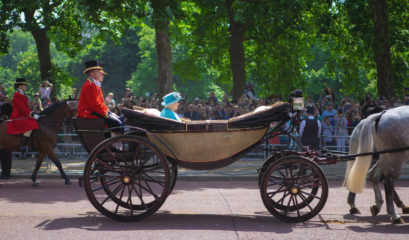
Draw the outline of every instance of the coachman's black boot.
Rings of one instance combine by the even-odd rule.
[[[28,143],[29,138],[25,136],[23,136],[22,139],[21,146],[20,144],[19,150],[24,153],[26,151],[26,147]]]

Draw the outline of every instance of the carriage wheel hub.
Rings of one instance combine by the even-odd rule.
[[[300,189],[296,186],[294,186],[290,188],[290,192],[293,194],[298,194],[299,190]]]
[[[122,179],[123,183],[128,184],[131,182],[131,177],[129,176],[123,176]]]

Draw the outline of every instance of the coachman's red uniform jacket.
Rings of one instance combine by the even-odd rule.
[[[101,88],[96,85],[92,80],[88,78],[86,82],[83,84],[78,105],[78,112],[77,116],[80,118],[93,119],[101,118],[92,114],[92,112],[96,112],[102,116],[106,116],[108,112],[108,109],[104,103],[104,99]]]
[[[39,126],[36,120],[30,117],[31,111],[28,106],[28,100],[26,96],[18,91],[17,90],[14,94],[12,101],[13,109],[10,118],[13,121],[8,122],[6,133],[9,134],[21,134],[26,132],[30,130],[39,129]]]

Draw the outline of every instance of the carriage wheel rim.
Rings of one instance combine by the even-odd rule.
[[[154,213],[164,202],[168,194],[170,186],[170,174],[167,160],[161,152],[151,143],[141,137],[129,136],[121,136],[110,139],[108,139],[98,145],[91,154],[86,164],[84,171],[84,184],[87,195],[89,199],[96,209],[106,216],[119,220],[128,221],[139,220]],[[156,159],[157,163],[151,164],[146,169],[144,164],[136,172],[134,163],[123,161],[119,164],[115,159],[108,161],[112,166],[108,166],[107,161],[103,167],[100,159],[98,162],[96,156],[115,143],[114,139],[124,142],[128,141],[137,146],[141,144],[145,146]],[[98,195],[93,193],[100,189],[98,188],[103,188],[108,199],[101,202]],[[147,186],[149,181],[154,182],[158,185],[156,192]],[[111,209],[105,208],[106,202],[111,201],[116,205],[116,209]],[[125,201],[122,197],[128,194],[130,201]],[[131,198],[140,199],[139,203],[133,203]],[[145,177],[141,177],[142,174],[150,178],[143,183]],[[148,192],[146,201],[146,194],[142,195],[142,191]],[[155,180],[155,174],[159,176],[159,180]],[[116,186],[111,183],[116,181],[119,181]],[[96,189],[92,184],[99,184]],[[113,141],[109,145],[108,141]],[[118,212],[119,207],[122,211]],[[123,152],[124,157],[126,152]]]
[[[264,204],[269,212],[282,221],[291,222],[303,222],[317,215],[322,209],[325,204],[328,194],[328,186],[326,178],[320,167],[314,162],[308,159],[298,156],[285,156],[270,164],[268,168],[261,177],[260,193]],[[298,173],[297,177],[293,176],[294,172]],[[270,183],[272,176],[274,184]],[[273,195],[277,194],[279,200]],[[277,176],[279,171],[281,176]]]

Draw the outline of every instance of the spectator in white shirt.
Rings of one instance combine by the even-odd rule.
[[[53,84],[49,83],[46,79],[45,81],[42,81],[42,83],[40,87],[39,88],[38,93],[40,94],[40,98],[42,102],[50,100],[50,95],[53,88]]]

